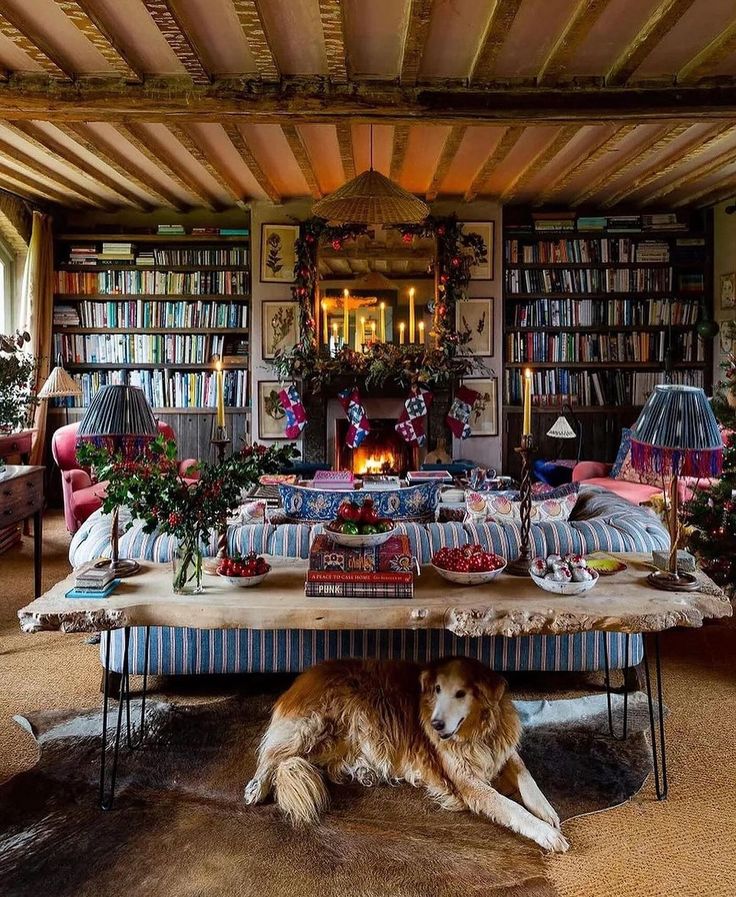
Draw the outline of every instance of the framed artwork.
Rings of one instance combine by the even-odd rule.
[[[469,388],[480,393],[480,397],[473,406],[468,423],[471,428],[470,437],[491,436],[499,436],[498,413],[498,378],[489,378],[464,380],[464,384]]]
[[[457,302],[455,307],[456,313],[456,329],[461,334],[470,334],[470,340],[463,344],[463,348],[469,349],[473,354],[481,356],[492,357],[494,353],[494,298],[480,299],[473,298]]]
[[[258,383],[259,433],[259,439],[286,439],[284,432],[286,417],[285,411],[278,395],[282,388],[280,383],[272,381],[262,381]]]
[[[261,230],[261,254],[260,277],[261,282],[282,283],[293,283],[295,279],[294,270],[296,255],[295,244],[299,235],[299,225],[271,224],[263,223]]]
[[[736,271],[721,275],[720,284],[720,290],[721,308],[727,308],[736,307]]]
[[[262,306],[262,358],[268,360],[273,360],[278,350],[291,349],[298,341],[298,303],[287,301],[263,301]]]
[[[494,268],[494,252],[495,230],[495,222],[491,221],[487,222],[463,222],[463,234],[477,234],[481,236],[485,243],[487,251],[487,259],[483,264],[471,266],[470,271],[472,280],[494,280],[495,275]]]

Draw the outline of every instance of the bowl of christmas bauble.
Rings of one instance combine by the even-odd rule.
[[[563,556],[553,554],[543,558],[535,558],[530,565],[530,575],[535,584],[546,591],[563,595],[575,595],[583,593],[593,588],[597,583],[599,576],[597,571],[589,568],[584,557],[576,554],[567,554]]]
[[[393,534],[395,527],[393,521],[381,517],[377,514],[373,499],[367,498],[361,502],[346,500],[339,505],[336,519],[325,525],[325,531],[334,542],[345,547],[363,548],[376,547],[385,543]]]
[[[271,571],[271,567],[264,558],[253,553],[242,557],[225,557],[218,564],[216,571],[219,576],[223,578],[232,586],[240,588],[247,588],[257,585],[262,582]]]
[[[507,562],[503,557],[487,551],[479,544],[469,544],[454,548],[442,548],[432,556],[432,566],[442,577],[451,582],[466,585],[480,585],[490,582],[498,576],[506,566]]]

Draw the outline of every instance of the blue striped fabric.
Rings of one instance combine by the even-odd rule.
[[[603,640],[608,638],[611,669],[637,665],[643,658],[643,640],[639,634],[629,639],[629,657],[624,660],[625,636],[620,633],[587,632],[561,636],[461,638],[445,630],[366,630],[344,631],[288,630],[205,630],[153,627],[151,631],[149,671],[162,675],[230,673],[298,672],[322,660],[350,657],[408,659],[423,662],[439,657],[456,655],[473,657],[500,671],[591,671],[603,668]],[[144,673],[144,628],[133,628],[130,633],[130,669],[133,674]],[[111,635],[111,670],[122,670],[123,632],[115,629]],[[103,663],[108,634],[104,632],[100,648]]]

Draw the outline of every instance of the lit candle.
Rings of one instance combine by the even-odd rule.
[[[381,341],[384,342],[386,341],[386,332],[385,309],[385,302],[380,302],[380,327]]]
[[[349,290],[344,288],[343,295],[343,345],[349,345],[349,338],[350,334],[349,327]]]
[[[530,369],[525,369],[524,373],[523,390],[523,423],[522,436],[531,436],[531,404],[532,382],[532,373]]]
[[[414,343],[415,339],[415,309],[414,300],[415,290],[412,286],[409,290],[409,343]]]
[[[424,344],[424,328],[425,326],[423,321],[418,322],[419,344],[423,346]]]
[[[366,340],[366,320],[364,316],[361,316],[360,320],[361,328],[361,344],[365,346]]]
[[[216,368],[216,426],[219,428],[225,428],[224,396],[224,377],[222,367],[222,362],[218,359],[215,366]]]
[[[360,331],[358,318],[356,313],[355,319],[354,334],[354,348],[356,352],[360,350]]]
[[[377,332],[376,327],[376,323],[374,320],[372,323],[372,333],[371,342],[374,343],[376,342],[376,338]]]
[[[321,307],[323,316],[323,343],[327,346],[329,339],[328,321],[327,310],[327,303],[324,299],[321,303]]]
[[[399,344],[404,346],[405,338],[405,325],[402,321],[399,325]]]
[[[338,350],[338,327],[337,323],[333,323],[332,327],[333,339],[333,344],[335,352]]]

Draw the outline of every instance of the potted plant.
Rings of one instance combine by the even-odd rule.
[[[28,333],[17,331],[10,335],[0,335],[0,432],[13,432],[28,424],[30,411],[38,403],[32,391],[36,362],[33,356],[25,350],[25,344],[31,341]]]

